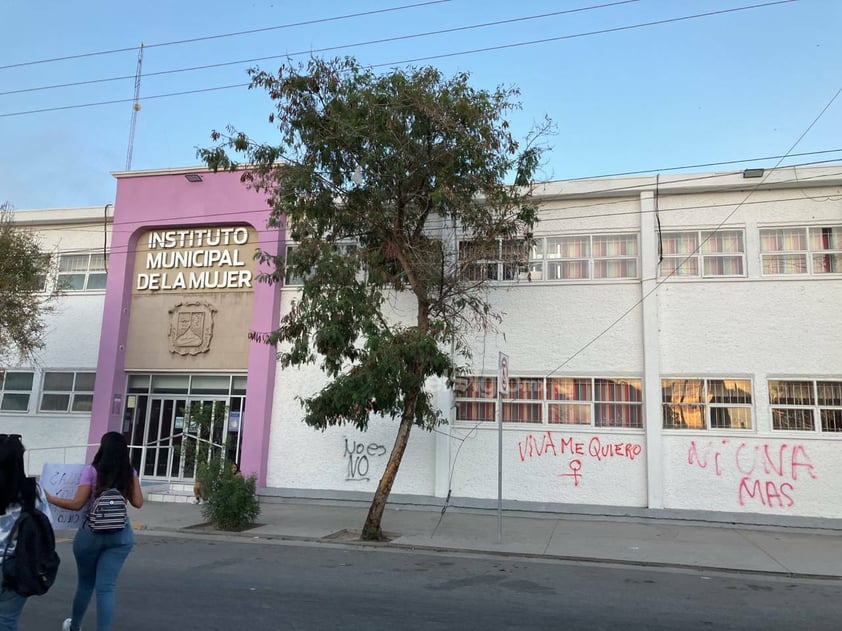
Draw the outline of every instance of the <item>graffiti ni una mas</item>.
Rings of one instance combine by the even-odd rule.
[[[739,478],[736,492],[739,506],[762,506],[770,508],[787,509],[795,505],[796,486],[804,481],[817,479],[816,471],[803,444],[730,442],[727,438],[718,442],[712,441],[691,441],[688,449],[687,464],[708,471],[717,478],[725,476]]]
[[[547,432],[539,434],[527,434],[523,441],[518,441],[518,452],[521,463],[531,459],[548,457],[569,458],[563,471],[558,477],[570,479],[574,487],[578,487],[584,476],[585,463],[589,461],[597,463],[607,463],[620,460],[633,461],[642,455],[642,446],[638,443],[604,439],[597,436],[586,439]]]

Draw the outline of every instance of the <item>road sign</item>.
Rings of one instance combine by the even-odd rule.
[[[508,395],[509,385],[509,356],[501,352],[499,353],[498,376],[498,393],[504,395]]]

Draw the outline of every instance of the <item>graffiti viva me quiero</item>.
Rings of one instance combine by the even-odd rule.
[[[253,272],[242,268],[247,264],[242,260],[239,247],[248,243],[249,231],[244,227],[221,227],[204,229],[186,229],[149,232],[145,262],[146,272],[137,273],[136,286],[137,291],[228,289],[252,288]],[[154,271],[150,270],[173,270],[169,271]]]
[[[527,435],[523,442],[518,442],[520,460],[523,461],[528,458],[550,455],[556,456],[568,453],[575,455],[589,456],[597,460],[617,457],[633,460],[643,452],[640,444],[628,442],[604,442],[598,437],[592,437],[587,442],[577,440],[571,437],[559,437],[557,442],[550,431],[538,436],[533,434]]]

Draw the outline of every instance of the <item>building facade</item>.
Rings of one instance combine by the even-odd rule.
[[[535,189],[542,210],[533,245],[513,259],[506,244],[474,273],[490,280],[489,300],[504,316],[497,331],[474,339],[472,363],[453,392],[438,382],[428,384],[450,423],[431,433],[414,430],[392,493],[410,500],[494,505],[498,476],[496,408],[498,352],[509,356],[509,392],[502,401],[503,501],[559,508],[574,506],[667,509],[796,518],[841,518],[842,336],[838,323],[842,297],[842,169],[838,166],[783,168],[763,173],[737,172],[549,182]],[[267,227],[269,212],[262,199],[240,183],[238,175],[179,169],[118,174],[113,225],[92,210],[18,213],[46,235],[62,220],[60,249],[88,250],[87,268],[74,258],[72,272],[87,274],[86,289],[64,293],[41,368],[7,367],[2,417],[49,461],[61,446],[93,444],[106,429],[122,429],[130,439],[137,468],[148,479],[174,482],[191,478],[177,445],[191,430],[185,413],[193,404],[219,411],[219,432],[245,472],[256,474],[263,494],[326,497],[370,495],[376,487],[394,441],[396,422],[375,418],[366,434],[344,426],[319,432],[304,425],[298,399],[319,390],[325,379],[314,366],[280,370],[272,347],[249,340],[248,333],[273,329],[300,291],[292,281],[283,286],[260,283],[255,249],[277,254],[287,247],[283,230]],[[28,407],[7,409],[5,396],[24,394],[8,387],[32,372]],[[102,254],[102,225],[107,231],[107,283],[103,292],[95,253]],[[390,298],[396,317],[414,312],[407,296]],[[90,219],[70,228],[73,211]]]

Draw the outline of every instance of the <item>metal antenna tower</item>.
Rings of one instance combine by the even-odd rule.
[[[138,112],[141,108],[139,100],[140,85],[144,43],[141,43],[139,50],[136,73],[134,87],[134,95],[132,108],[132,112],[125,170],[131,170],[132,155],[137,116]]]

